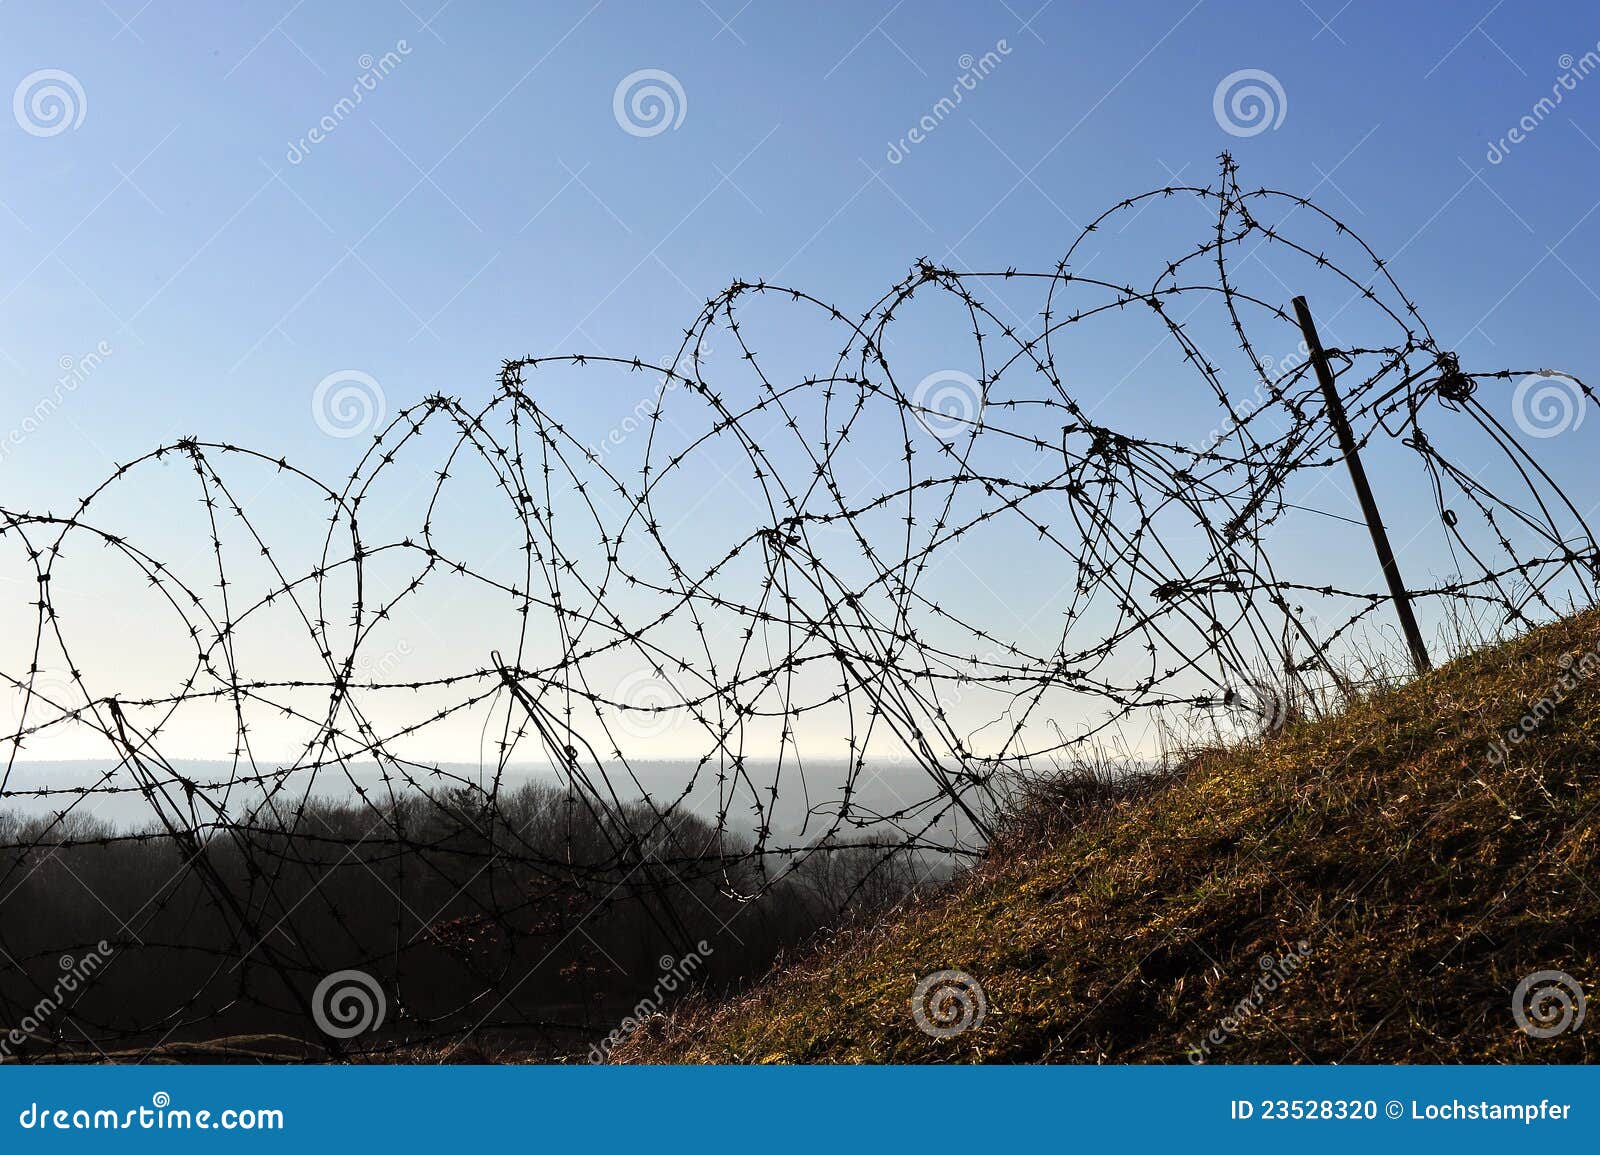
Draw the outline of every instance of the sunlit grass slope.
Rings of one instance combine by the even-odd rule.
[[[1591,611],[1466,657],[1404,686],[1374,695],[1335,717],[1295,724],[1261,742],[1194,755],[1177,771],[1141,790],[1107,789],[1088,801],[1071,785],[1041,792],[1015,830],[969,878],[874,927],[838,934],[783,966],[742,997],[691,1004],[637,1032],[617,1056],[628,1061],[795,1062],[1189,1062],[1586,1061],[1600,1057],[1600,1011],[1548,1040],[1523,1032],[1512,1013],[1515,989],[1533,971],[1563,971],[1592,993],[1600,975],[1600,619]],[[952,1037],[934,1038],[914,1022],[910,998],[921,977],[950,967],[974,976],[988,1000],[982,1024]],[[1534,1027],[1563,1010],[1542,981],[1526,994]],[[1495,745],[1528,718],[1521,741]]]

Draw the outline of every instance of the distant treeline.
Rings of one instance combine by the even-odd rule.
[[[178,790],[161,827],[129,833],[73,812],[53,818],[0,814],[0,1037],[26,1023],[27,1039],[6,1049],[14,1057],[275,1032],[329,1043],[310,1010],[316,985],[333,972],[357,968],[375,979],[387,1006],[382,1027],[342,1045],[354,1049],[409,1046],[471,1034],[488,1046],[577,1054],[608,1031],[689,953],[696,955],[693,986],[725,991],[764,972],[779,953],[848,918],[880,912],[918,886],[951,873],[947,860],[836,842],[815,854],[756,857],[750,841],[681,810],[664,815],[645,802],[589,807],[580,792],[536,781],[495,797],[473,789],[334,802],[311,797],[260,811],[249,824],[206,822]],[[91,953],[107,955],[65,996],[58,979]]]

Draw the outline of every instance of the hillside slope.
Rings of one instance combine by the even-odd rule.
[[[1600,1059],[1600,1011],[1552,1038],[1533,1038],[1516,1025],[1512,993],[1530,972],[1562,970],[1593,993],[1600,974],[1600,614],[1591,611],[1474,655],[1326,720],[1292,726],[1265,742],[1206,754],[1143,798],[1121,800],[1056,835],[1012,840],[962,883],[870,930],[837,935],[734,1001],[681,1007],[671,1020],[653,1019],[617,1052],[621,1061],[800,1062],[1242,1062],[1569,1062]],[[988,1004],[982,1024],[951,1037],[935,1038],[915,1025],[910,998],[920,979],[948,967],[963,970],[980,982]],[[1499,755],[1491,745],[1527,717],[1530,732]],[[1532,999],[1533,1024],[1560,1004]]]

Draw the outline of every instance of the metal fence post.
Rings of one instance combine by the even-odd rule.
[[[1329,418],[1332,423],[1383,573],[1417,672],[1423,673],[1431,669],[1431,663],[1390,543],[1372,492],[1325,352],[1321,344],[1305,298],[1297,295],[1292,302],[1324,397]]]

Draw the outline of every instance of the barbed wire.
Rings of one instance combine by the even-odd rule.
[[[159,967],[172,982],[136,1001],[80,997],[34,1045],[69,1049],[206,1033],[224,1021],[275,1022],[329,1040],[312,988],[342,966],[369,970],[393,996],[407,1043],[485,1023],[560,1026],[516,1011],[526,975],[601,911],[632,903],[681,952],[818,856],[850,854],[866,862],[845,898],[907,856],[978,856],[1018,782],[1146,719],[1241,710],[1280,723],[1289,700],[1344,684],[1349,646],[1389,645],[1375,567],[1317,549],[1317,536],[1360,521],[1310,503],[1341,491],[1342,457],[1271,257],[1334,291],[1363,317],[1364,343],[1328,350],[1359,448],[1407,451],[1386,471],[1420,533],[1439,535],[1451,571],[1408,587],[1414,603],[1519,627],[1593,599],[1600,559],[1586,516],[1481,395],[1485,382],[1554,381],[1577,421],[1596,396],[1578,379],[1541,370],[1464,372],[1365,241],[1309,199],[1266,188],[1244,190],[1226,154],[1217,187],[1168,186],[1120,201],[1090,223],[1049,271],[959,271],[925,260],[859,315],[796,287],[737,280],[707,302],[667,364],[591,353],[510,359],[486,403],[434,394],[391,419],[340,485],[247,446],[184,437],[125,464],[62,515],[0,509],[0,537],[27,579],[32,636],[24,666],[0,672],[16,703],[0,798],[33,810],[0,827],[0,904],[22,904],[54,874],[98,875],[97,856],[147,850],[162,871],[114,911],[88,882],[48,929],[0,922],[0,1026],[21,1021],[50,987],[52,961],[105,946],[128,980]],[[134,589],[182,629],[166,693],[129,694],[132,672],[81,658],[62,572],[90,549],[127,570],[112,599]],[[1173,424],[1214,423],[1200,441],[1115,428],[1065,380],[1069,341],[1134,314],[1185,372],[1158,400]],[[446,582],[516,616],[495,645],[427,678],[400,680],[372,656],[425,590]],[[1093,238],[1119,237],[1156,203],[1200,204],[1207,230],[1143,286],[1094,273]],[[113,532],[125,487],[177,464],[193,476],[203,565],[163,563],[141,539],[189,532],[172,506],[157,534]],[[562,386],[542,382],[604,367],[655,381],[626,434],[586,444]],[[971,340],[963,364],[909,380],[895,371],[896,324],[926,297],[954,310]],[[309,492],[326,521],[315,556],[296,566],[278,513],[256,513],[239,477],[244,466]],[[793,332],[829,333],[825,372],[780,374],[754,346],[745,312],[758,302],[781,303]],[[23,786],[29,751],[69,733],[104,751],[92,782]],[[471,473],[497,496],[491,557],[454,544],[450,479]],[[487,774],[409,754],[407,744],[470,717],[491,739]],[[202,778],[165,754],[198,716],[228,735],[227,770]],[[998,564],[1025,589],[1062,587],[1027,617],[982,578]],[[668,733],[693,766],[668,792],[644,768]],[[144,800],[149,825],[116,830],[94,820],[96,806],[120,795]],[[266,720],[304,735],[293,758],[257,753]],[[517,794],[508,775],[521,764],[548,766],[560,789]],[[914,768],[924,786],[883,803],[885,765]],[[276,677],[250,672],[263,629],[280,638]],[[1477,455],[1446,457],[1436,426],[1477,438]],[[1043,298],[1035,324],[1010,311],[1020,289]],[[427,453],[407,493],[382,486]],[[1202,337],[1200,314],[1230,338],[1222,348]],[[383,527],[420,508],[421,521],[394,536]],[[1246,268],[1274,276],[1264,291],[1244,286]],[[1309,232],[1346,249],[1330,259]]]

